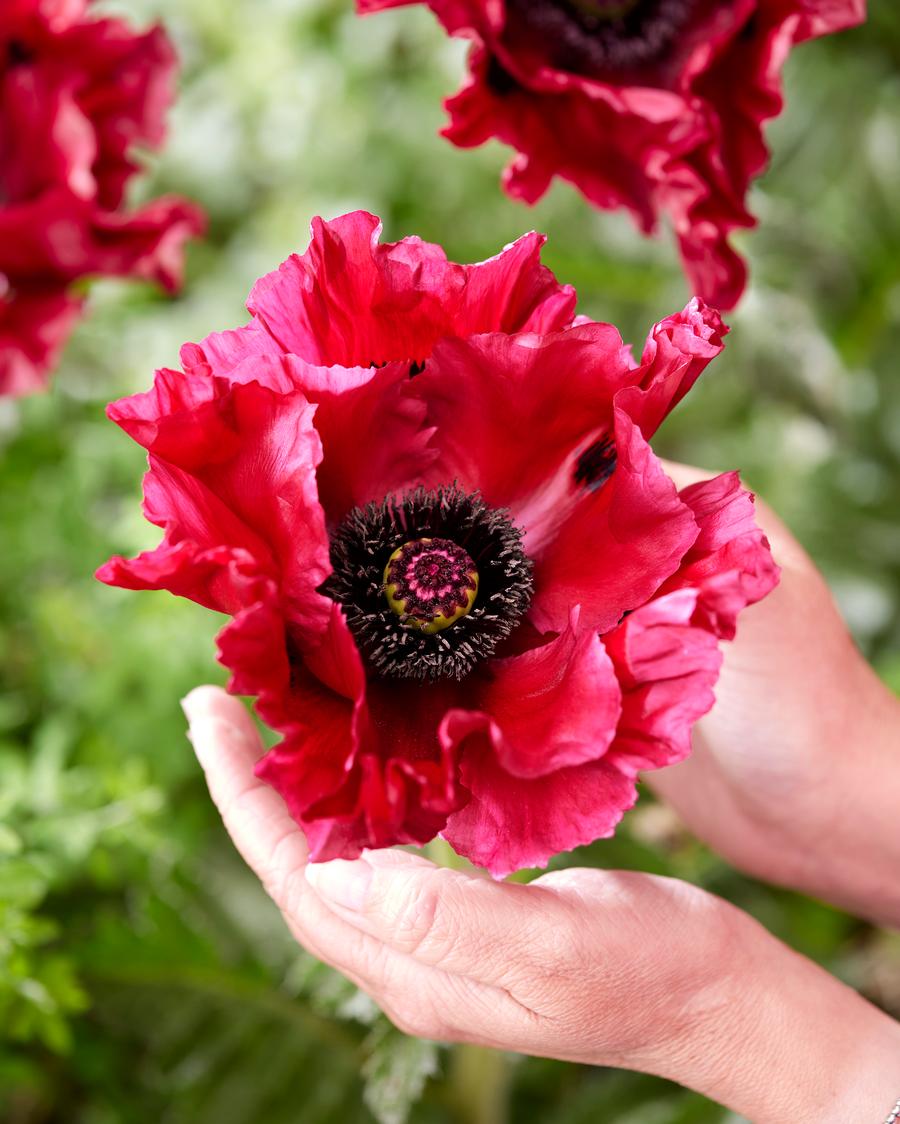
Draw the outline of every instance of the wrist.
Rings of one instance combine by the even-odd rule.
[[[733,909],[727,964],[722,966],[714,992],[716,996],[674,1065],[678,1071],[665,1074],[748,1117],[756,1124],[882,1124],[900,1092],[900,1025],[819,967],[784,946],[750,918]]]
[[[817,814],[804,824],[792,856],[788,877],[778,880],[822,898],[877,923],[900,928],[900,828],[897,821],[900,804],[900,755],[897,750],[900,733],[900,702],[864,664],[859,681],[847,691],[854,702],[854,716],[841,728],[833,731],[828,756],[832,773],[829,800],[816,801]]]

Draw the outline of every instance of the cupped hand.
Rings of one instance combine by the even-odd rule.
[[[900,803],[900,703],[877,678],[855,646],[821,574],[787,528],[764,503],[757,502],[757,516],[782,570],[781,583],[769,596],[740,615],[737,639],[726,646],[713,711],[694,728],[694,754],[683,763],[643,777],[677,811],[690,828],[728,859],[756,876],[819,894],[875,919],[900,924],[900,841],[896,811]],[[680,488],[705,477],[699,470],[671,464],[667,468]]]
[[[193,742],[214,799],[238,849],[278,905],[297,940],[366,990],[402,1029],[420,1036],[448,1040],[462,1039],[582,1061],[657,1068],[677,1052],[689,1026],[698,1027],[705,1009],[725,1003],[727,981],[720,970],[738,913],[723,902],[685,883],[640,874],[573,870],[548,875],[529,885],[496,883],[488,878],[437,867],[418,855],[399,850],[369,851],[361,861],[308,864],[305,839],[277,793],[253,776],[253,763],[264,751],[251,719],[239,702],[215,688],[200,688],[185,699]]]
[[[193,743],[215,801],[237,847],[279,907],[296,940],[368,992],[401,1029],[422,1037],[475,1043],[563,1059],[644,1070],[677,1080],[751,1115],[757,1124],[849,1120],[848,1107],[859,1108],[858,1081],[875,1079],[867,1095],[875,1107],[888,1097],[884,1072],[900,1044],[888,1020],[814,966],[794,956],[739,910],[693,886],[648,875],[577,869],[547,875],[524,887],[439,868],[422,858],[403,851],[369,852],[356,861],[308,865],[305,839],[276,792],[254,777],[253,765],[264,749],[244,706],[215,687],[193,691],[185,701]],[[804,1044],[802,1071],[793,1070],[788,1081],[773,1080],[770,1071],[781,1052],[803,1039],[802,1024],[839,1026],[846,1038],[825,1053]],[[786,976],[793,974],[796,1004],[781,1009]],[[853,1055],[864,1046],[864,1064]]]

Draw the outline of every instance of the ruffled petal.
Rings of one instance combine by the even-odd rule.
[[[554,33],[547,13],[532,26],[500,0],[426,0],[450,34],[472,40],[467,83],[446,105],[451,119],[443,134],[460,147],[478,146],[495,137],[517,151],[502,177],[506,192],[529,203],[537,202],[557,175],[573,183],[593,205],[605,209],[628,208],[643,233],[652,232],[661,213],[670,214],[692,290],[720,309],[734,307],[746,286],[746,265],[728,241],[732,230],[755,225],[745,203],[750,182],[765,166],[768,153],[762,133],[762,123],[782,110],[781,71],[792,48],[802,40],[852,26],[865,18],[865,0],[789,0],[771,4],[750,0],[694,5],[686,24],[659,57],[629,72],[569,62],[563,25]],[[397,6],[397,0],[357,0],[362,13]]]
[[[555,90],[536,88],[532,71],[526,75],[507,54],[499,64],[496,55],[484,48],[474,50],[470,58],[470,78],[459,93],[445,103],[451,120],[442,133],[460,147],[478,146],[493,136],[517,149],[517,154],[504,173],[503,184],[508,193],[529,203],[537,202],[555,175],[572,182],[595,205],[608,210],[625,206],[643,231],[653,230],[657,217],[655,190],[660,168],[701,141],[707,132],[703,118],[682,96],[668,91],[633,87],[622,94],[611,87],[592,81],[554,82]],[[615,154],[612,159],[598,159],[598,153]]]
[[[800,6],[796,33],[796,41],[825,35],[856,26],[866,19],[866,0],[805,0]]]
[[[455,34],[473,33],[491,18],[490,8],[501,9],[499,4],[485,4],[484,0],[428,0],[429,6],[448,31]],[[357,9],[360,14],[366,14],[386,9],[410,5],[419,0],[356,0]]]
[[[645,603],[678,568],[684,555],[697,538],[698,529],[690,507],[679,498],[677,490],[637,428],[622,411],[616,410],[614,431],[617,459],[615,472],[603,487],[592,492],[583,490],[555,537],[544,544],[535,556],[535,596],[529,615],[539,629],[559,631],[566,626],[571,605],[580,604],[583,625],[602,633],[613,627],[625,613]]]
[[[465,693],[473,709],[450,709],[440,725],[441,744],[460,752],[460,778],[471,797],[464,807],[450,816],[444,835],[461,854],[486,867],[498,877],[520,867],[544,865],[551,855],[608,834],[635,797],[633,784],[603,760],[615,733],[621,710],[621,693],[611,661],[595,632],[581,627],[576,607],[564,632],[544,645],[512,657],[493,661],[488,676]]]
[[[313,862],[337,857],[356,857],[363,849],[400,844],[423,844],[444,828],[448,815],[462,805],[468,796],[459,785],[456,748],[437,739],[438,723],[458,694],[454,686],[395,688],[374,680],[356,701],[349,733],[331,748],[330,761],[340,749],[352,751],[340,758],[344,763],[342,774],[327,794],[318,773],[316,785],[310,782],[305,742],[292,737],[274,748],[258,766],[257,773],[278,788],[306,833]]]
[[[622,718],[609,754],[623,771],[656,768],[679,762],[691,752],[691,726],[714,705],[713,689],[722,660],[717,641],[734,637],[738,612],[765,596],[778,581],[778,572],[765,537],[754,521],[752,494],[743,489],[735,472],[684,488],[679,497],[692,509],[699,533],[676,573],[663,585],[654,599],[634,612],[602,637],[623,689]]]
[[[457,712],[449,717],[442,732],[447,742],[465,743],[460,768],[461,781],[472,795],[464,807],[450,816],[442,833],[456,851],[498,878],[525,867],[543,867],[554,854],[612,835],[624,812],[634,804],[637,795],[634,780],[623,773],[605,758],[557,770],[533,779],[515,777],[504,769],[497,758],[483,717]]]
[[[0,299],[0,395],[20,396],[36,392],[45,387],[48,373],[54,366],[81,312],[83,300],[69,294],[65,287],[39,286],[19,287],[14,293]]]
[[[514,777],[530,779],[602,757],[613,738],[621,707],[621,693],[612,664],[596,632],[579,627],[579,609],[575,607],[565,630],[552,640],[519,655],[492,661],[488,677],[470,690],[476,710],[481,715],[499,764]],[[451,728],[462,719],[458,717],[450,720]]]
[[[110,409],[114,419],[148,443],[151,469],[145,481],[145,510],[150,520],[166,528],[165,550],[187,539],[203,550],[216,546],[242,547],[269,573],[277,576],[292,618],[314,632],[320,631],[330,603],[315,591],[331,571],[324,517],[317,495],[315,469],[321,459],[321,444],[313,423],[314,408],[298,390],[283,395],[257,383],[236,384],[217,397],[196,403],[191,380],[178,380],[163,372],[151,401],[147,395],[140,404],[127,400]],[[181,388],[185,396],[177,403],[184,408],[157,417],[155,421],[133,415],[154,403],[172,402]]]
[[[158,25],[139,35],[121,19],[91,19],[71,28],[60,43],[60,48],[68,57],[82,60],[83,74],[78,95],[79,105],[92,124],[97,144],[97,153],[92,170],[97,186],[97,202],[105,209],[116,209],[122,202],[127,182],[140,167],[132,154],[136,145],[156,149],[165,139],[165,117],[174,95],[177,63],[174,49],[162,27]]]
[[[91,198],[97,192],[93,168],[97,154],[97,140],[91,122],[80,107],[72,89],[60,85],[58,77],[47,69],[31,66],[0,70],[0,122],[2,126],[2,162],[0,168],[3,208],[24,204],[39,199],[46,191],[61,187],[77,198]]]
[[[255,772],[281,794],[292,816],[304,828],[313,861],[357,856],[363,849],[405,843],[424,843],[442,829],[450,811],[459,807],[466,797],[457,780],[456,751],[441,746],[437,737],[438,722],[456,695],[454,687],[429,690],[413,686],[400,701],[396,691],[377,682],[367,686],[362,663],[339,606],[333,605],[327,628],[314,642],[295,631],[271,583],[257,587],[258,600],[239,613],[219,636],[220,661],[233,672],[228,688],[233,692],[258,696],[257,711],[284,738],[258,762]]]
[[[215,375],[228,380],[247,381],[235,377],[235,372],[247,362],[256,358],[279,360],[286,354],[257,320],[239,328],[210,334],[200,343],[187,343],[181,347],[180,358],[185,373],[201,376]]]
[[[625,412],[640,429],[644,437],[649,440],[669,413],[688,392],[710,361],[724,349],[723,338],[728,330],[718,313],[696,298],[681,312],[665,318],[654,326],[647,338],[640,365],[633,380],[634,385],[622,390],[616,398],[616,406]]]
[[[496,255],[482,262],[464,267],[466,282],[459,308],[454,315],[452,335],[462,337],[493,331],[510,333],[529,332],[545,334],[560,330],[572,324],[576,302],[576,293],[572,285],[560,285],[551,270],[541,264],[540,257],[547,236],[532,231],[522,236]]]
[[[345,786],[357,752],[359,716],[363,705],[363,674],[356,648],[337,643],[331,647],[330,656],[338,681],[350,689],[350,695],[334,689],[311,673],[293,654],[291,642],[285,626],[285,615],[272,593],[236,616],[219,637],[219,660],[233,672],[228,689],[235,693],[258,695],[256,709],[267,722],[284,735],[282,741],[266,753],[257,764],[254,772],[279,792],[294,819],[311,833],[313,851],[318,844],[316,824],[307,822],[307,812],[314,803],[324,801]]]
[[[427,422],[436,428],[433,443],[438,455],[426,478],[431,483],[457,479],[467,488],[480,490],[489,504],[508,508],[525,527],[538,522],[539,512],[556,507],[558,490],[571,486],[561,467],[598,432],[610,432],[614,394],[637,378],[631,354],[612,325],[589,322],[548,336],[487,334],[464,340],[446,340],[438,344],[426,370],[412,381],[411,393],[425,402]]]
[[[206,223],[204,212],[195,204],[179,197],[167,196],[158,198],[130,212],[106,211],[96,213],[88,230],[90,259],[83,272],[109,274],[154,282],[169,292],[175,292],[182,286],[184,270],[184,251],[186,242],[205,233]]]
[[[732,640],[736,632],[738,614],[746,607],[764,598],[778,583],[780,570],[773,559],[767,538],[755,522],[753,494],[743,488],[735,471],[690,486],[679,493],[681,500],[691,508],[699,528],[698,538],[685,556],[679,569],[662,587],[663,592],[679,589],[696,589],[697,600],[693,623],[726,640]]]
[[[251,554],[242,548],[222,546],[201,548],[192,540],[165,541],[155,550],[143,553],[132,559],[113,557],[96,571],[95,577],[107,584],[129,589],[164,590],[190,599],[208,608],[225,613],[237,613],[257,600],[261,584],[268,580]]]
[[[713,689],[722,661],[715,634],[692,624],[698,598],[696,590],[684,589],[653,600],[627,617],[618,627],[602,637],[622,688],[621,718],[608,757],[623,772],[633,776],[640,770],[664,767],[684,759],[691,751],[691,729],[694,723],[714,705]]]
[[[783,110],[782,70],[794,46],[805,39],[842,30],[865,19],[864,0],[796,1],[781,5],[757,5],[728,40],[702,52],[688,69],[685,80],[692,94],[703,101],[710,124],[709,135],[660,186],[660,204],[671,214],[686,272],[694,290],[720,309],[733,308],[745,289],[747,266],[728,241],[731,231],[756,225],[745,201],[752,180],[767,168],[769,154],[762,129],[764,123]]]
[[[318,368],[289,356],[288,366],[295,383],[316,407],[315,426],[322,443],[323,457],[317,475],[319,500],[331,525],[338,523],[353,507],[381,501],[386,495],[405,490],[423,478],[438,453],[431,445],[433,427],[428,424],[425,405],[412,394],[408,363],[392,363],[379,368]]]
[[[158,419],[227,395],[229,386],[255,381],[281,394],[299,390],[315,408],[314,424],[322,446],[322,459],[317,472],[318,497],[330,525],[338,523],[352,507],[378,501],[421,480],[437,454],[430,443],[434,427],[427,424],[425,405],[412,393],[407,363],[393,363],[380,367],[318,367],[289,354],[252,351],[262,333],[247,331],[243,336],[236,331],[181,349],[187,375],[167,370],[158,371],[152,391],[115,402],[109,415],[143,445],[157,438]],[[251,354],[242,353],[245,342]]]
[[[381,222],[369,213],[355,212],[327,223],[314,219],[309,249],[302,255],[293,255],[275,272],[259,280],[251,293],[248,308],[282,349],[318,365],[367,366],[398,360],[425,362],[439,338],[486,331],[560,327],[572,319],[575,293],[568,287],[561,287],[538,259],[542,236],[529,234],[489,261],[466,267],[448,262],[442,248],[413,237],[394,243],[379,243]]]
[[[47,192],[36,201],[0,208],[0,269],[15,281],[46,279],[67,283],[92,274],[122,276],[155,282],[172,292],[181,284],[185,241],[202,233],[206,222],[198,207],[177,197],[161,197],[132,212],[99,211],[91,201],[76,198],[62,189]]]
[[[40,388],[83,301],[68,286],[97,274],[150,280],[173,292],[182,282],[185,241],[203,232],[205,221],[200,208],[175,196],[155,199],[132,211],[123,206],[127,185],[140,168],[135,147],[157,148],[163,140],[165,116],[172,95],[176,61],[172,46],[160,26],[138,34],[122,20],[93,18],[83,0],[7,0],[0,15],[0,40],[18,49],[0,68],[0,276],[22,308],[0,312],[0,393],[23,393]],[[15,327],[22,336],[10,338]]]

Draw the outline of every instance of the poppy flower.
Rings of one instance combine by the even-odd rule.
[[[412,237],[382,245],[378,219],[359,211],[330,222],[314,221],[310,247],[255,284],[249,300],[250,323],[182,348],[182,370],[160,370],[150,391],[113,403],[109,416],[150,453],[143,500],[147,519],[165,529],[161,545],[129,561],[114,557],[97,572],[103,582],[134,589],[165,589],[232,616],[218,640],[233,692],[258,696],[258,712],[284,738],[257,765],[307,833],[313,860],[355,856],[362,848],[425,842],[440,831],[458,851],[498,876],[610,833],[636,797],[637,773],[678,761],[689,752],[691,724],[712,705],[721,639],[733,637],[738,611],[773,587],[777,571],[753,516],[752,499],[732,472],[678,492],[647,440],[723,345],[720,316],[697,301],[653,327],[638,362],[613,326],[574,316],[575,294],[540,263],[541,236],[531,233],[475,266],[450,263],[441,248]]]
[[[746,287],[746,265],[727,240],[731,230],[756,225],[745,200],[751,181],[763,171],[768,158],[761,125],[782,110],[781,70],[792,48],[801,41],[850,27],[865,19],[865,0],[425,0],[449,33],[472,40],[468,82],[446,104],[451,119],[443,134],[460,147],[478,146],[494,136],[518,151],[503,176],[509,195],[532,204],[543,195],[555,174],[573,183],[593,205],[603,209],[627,208],[644,234],[652,233],[661,214],[669,215],[692,291],[720,309],[734,307]],[[356,0],[360,14],[403,6],[418,0]]]
[[[126,276],[154,281],[170,291],[180,286],[183,243],[203,228],[203,216],[196,206],[176,197],[158,198],[134,210],[123,205],[126,186],[139,169],[132,150],[138,145],[155,148],[163,142],[165,113],[172,96],[176,57],[160,26],[139,34],[118,18],[92,18],[88,0],[6,0],[0,12],[0,394],[23,394],[41,389],[81,311],[82,298],[73,283],[92,275]]]

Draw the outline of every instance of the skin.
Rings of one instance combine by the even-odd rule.
[[[405,851],[374,851],[355,861],[308,864],[305,839],[276,793],[252,775],[263,744],[245,707],[216,687],[200,687],[184,700],[192,741],[223,820],[238,849],[278,905],[295,939],[369,993],[401,1029],[415,1035],[655,1073],[696,1089],[759,1124],[880,1124],[900,1092],[900,1026],[810,961],[792,952],[742,911],[693,885],[639,873],[574,869],[543,876],[525,887],[441,868]],[[900,752],[900,704],[880,685],[851,642],[820,574],[780,522],[762,506],[759,516],[783,570],[781,587],[742,618],[739,639],[729,648],[713,712],[698,726],[691,760],[647,777],[698,835],[751,874],[821,896],[877,921],[900,926]],[[680,486],[702,477],[692,469],[669,466]]]
[[[878,678],[858,652],[820,573],[778,517],[758,500],[757,515],[782,570],[780,585],[765,599],[742,614],[737,640],[727,647],[714,710],[695,728],[693,757],[676,767],[646,774],[645,780],[674,808],[694,832],[736,866],[754,876],[815,895],[877,923],[900,928],[900,702]],[[705,477],[700,470],[670,464],[666,467],[680,488]]]

